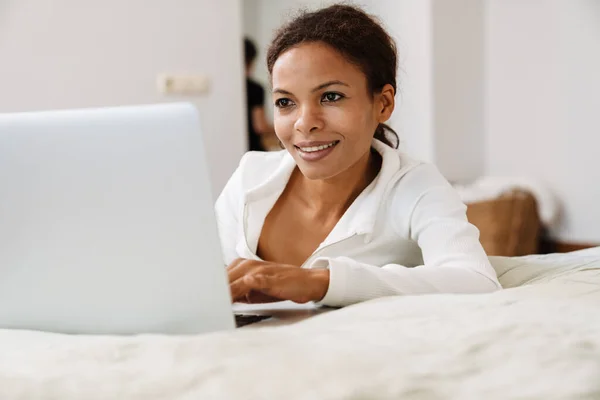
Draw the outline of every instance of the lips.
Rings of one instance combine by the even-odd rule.
[[[310,162],[318,161],[324,158],[334,151],[335,148],[339,142],[339,140],[333,140],[335,141],[323,142],[302,142],[295,145],[296,150],[301,158],[306,161],[312,161]]]
[[[339,141],[336,140],[328,142],[303,142],[294,146],[303,152],[308,153],[320,151],[327,149],[327,148],[335,146]]]

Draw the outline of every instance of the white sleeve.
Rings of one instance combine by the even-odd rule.
[[[239,165],[226,184],[215,204],[215,211],[222,253],[225,264],[228,265],[237,258],[236,245],[240,220],[243,210],[243,167],[246,157],[244,156],[241,160]]]
[[[424,265],[412,268],[396,264],[380,266],[367,265],[345,257],[317,259],[314,264],[327,264],[330,271],[330,284],[327,294],[319,303],[330,306],[344,306],[379,297],[395,295],[409,295],[435,293],[480,293],[494,291],[501,288],[494,270],[480,242],[478,229],[467,221],[466,208],[452,187],[447,183],[429,188],[417,200],[410,217],[410,237],[418,243],[423,255]]]

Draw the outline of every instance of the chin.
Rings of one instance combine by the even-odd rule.
[[[340,171],[334,171],[329,168],[320,167],[316,166],[309,166],[303,165],[302,160],[300,160],[297,164],[300,171],[304,177],[310,180],[326,180],[334,177],[340,173]]]

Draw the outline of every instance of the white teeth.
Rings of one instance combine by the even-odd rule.
[[[326,149],[335,145],[338,142],[333,142],[326,145],[317,146],[309,147],[299,147],[299,149],[303,152],[307,152],[307,153],[319,151]]]

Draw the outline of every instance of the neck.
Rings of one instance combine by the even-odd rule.
[[[339,219],[358,196],[373,180],[376,176],[381,166],[381,158],[379,154],[373,151],[368,151],[359,161],[345,171],[332,178],[321,180],[310,180],[305,177],[296,169],[293,176],[297,183],[303,202],[309,206],[317,216],[326,215]]]

